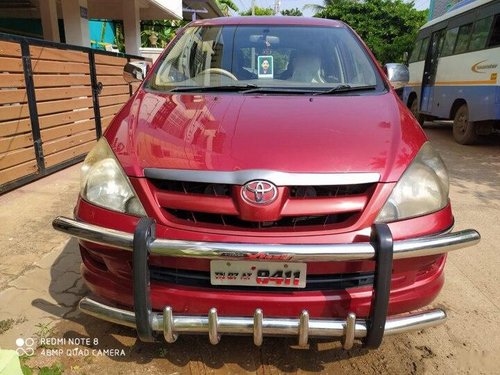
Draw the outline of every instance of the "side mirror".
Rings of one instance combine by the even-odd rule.
[[[390,82],[394,89],[398,89],[404,87],[409,81],[409,71],[407,67],[403,64],[397,63],[389,63],[384,65],[384,69]]]
[[[149,67],[146,61],[136,61],[134,62],[129,62],[125,65],[123,73],[123,77],[126,82],[130,83],[134,82],[143,81],[146,76]]]

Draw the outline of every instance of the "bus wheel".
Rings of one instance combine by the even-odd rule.
[[[416,118],[420,125],[423,125],[425,120],[424,116],[423,115],[419,113],[418,104],[418,99],[416,98],[414,98],[410,106],[410,110],[414,117]]]
[[[467,145],[472,144],[476,142],[478,137],[474,128],[473,122],[470,122],[469,119],[468,109],[466,104],[462,104],[455,113],[453,121],[453,135],[456,142],[460,144]]]

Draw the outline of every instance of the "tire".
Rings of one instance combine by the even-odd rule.
[[[453,120],[453,135],[456,142],[463,145],[468,145],[476,143],[478,139],[478,135],[476,133],[473,122],[469,121],[469,117],[468,108],[466,104],[462,104],[455,113]]]
[[[410,110],[413,115],[418,122],[421,126],[424,124],[425,119],[423,115],[419,113],[418,106],[418,98],[414,98],[411,103],[410,106]]]

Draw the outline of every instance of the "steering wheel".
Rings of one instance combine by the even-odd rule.
[[[238,81],[238,79],[235,75],[228,71],[224,69],[218,68],[208,68],[199,73],[197,76],[209,74],[217,74],[222,75],[226,77],[230,78],[236,81]]]

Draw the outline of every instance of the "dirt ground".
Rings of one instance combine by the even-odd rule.
[[[451,176],[451,198],[456,220],[455,229],[475,228],[482,234],[482,241],[478,246],[451,253],[448,258],[445,288],[432,306],[446,308],[449,318],[446,324],[428,330],[385,338],[382,347],[374,352],[356,348],[347,352],[342,350],[338,341],[312,340],[309,349],[297,349],[295,339],[279,338],[265,338],[262,348],[255,347],[250,337],[223,336],[220,345],[212,346],[206,336],[181,336],[173,346],[165,343],[146,344],[138,341],[134,330],[103,322],[78,312],[76,303],[87,291],[79,275],[79,256],[75,241],[51,229],[51,220],[58,215],[71,216],[79,186],[78,165],[0,197],[0,337],[0,348],[29,350],[29,338],[45,339],[45,343],[24,357],[23,363],[34,370],[53,367],[53,373],[78,374],[228,374],[247,373],[270,374],[288,373],[415,374],[500,374],[500,256],[496,249],[500,204],[500,137],[492,138],[484,145],[464,147],[453,142],[450,127],[430,125],[426,131],[446,162]],[[19,347],[19,338],[25,343]]]

